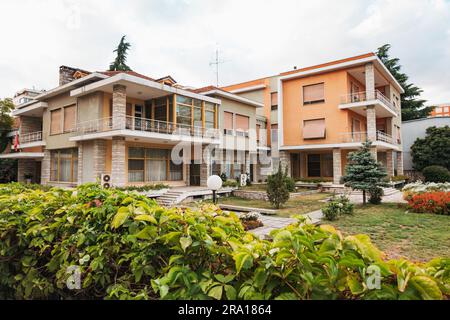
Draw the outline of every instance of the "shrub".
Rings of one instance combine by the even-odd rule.
[[[423,177],[424,175],[425,182],[434,182],[439,183],[450,182],[450,173],[448,169],[444,167],[435,165],[431,166],[429,166],[424,168],[422,171]]]
[[[235,188],[239,187],[239,183],[235,180],[227,180],[223,182],[222,186],[225,187],[230,187]]]
[[[404,192],[405,198],[409,194],[423,193],[424,192],[443,191],[450,192],[450,183],[422,183],[421,181],[417,181],[417,182],[406,184],[402,189],[403,194]]]
[[[408,205],[411,210],[418,213],[430,213],[448,215],[450,214],[450,192],[437,191],[439,192],[433,192],[419,193],[411,195],[408,199]]]
[[[239,219],[241,220],[244,230],[250,230],[263,226],[263,223],[259,220],[260,216],[261,215],[257,212],[250,212],[239,215]]]
[[[308,177],[306,178],[299,178],[294,181],[306,183],[323,183],[330,182],[331,180],[324,178],[312,178]]]
[[[294,192],[295,190],[295,180],[293,178],[289,177],[285,177],[285,183],[287,188],[289,192]]]
[[[227,181],[227,177],[226,172],[225,174],[224,172],[220,174],[220,178],[221,178],[223,182]]]
[[[394,182],[404,181],[408,181],[409,179],[409,177],[404,175],[398,175],[396,176],[391,176],[390,180]]]
[[[339,216],[339,215],[346,214],[351,214],[353,213],[354,205],[350,203],[349,199],[345,196],[341,195],[342,196],[335,196],[330,199],[329,200],[327,204],[322,208],[322,211],[326,219],[332,221],[332,220],[336,220]]]
[[[267,189],[267,195],[269,200],[274,207],[278,209],[285,203],[289,200],[289,191],[286,184],[286,177],[281,168],[281,164],[279,164],[278,171],[274,174],[268,176]]]
[[[381,203],[382,197],[384,194],[384,193],[383,189],[379,187],[375,187],[368,190],[369,194],[369,203],[374,204],[376,205]]]
[[[94,184],[80,186],[74,191],[54,188],[49,191],[25,189],[20,193],[15,192],[23,187],[15,184],[0,186],[0,298],[5,299],[411,299],[445,299],[450,293],[448,288],[450,259],[435,259],[425,264],[417,264],[404,260],[384,260],[384,255],[374,246],[367,235],[344,236],[330,225],[318,227],[308,224],[301,217],[295,224],[271,232],[272,241],[262,240],[244,230],[236,214],[223,212],[215,206],[206,205],[198,209],[168,209],[160,207],[154,201],[136,193],[129,194],[115,189],[104,189]],[[81,273],[81,289],[67,290],[66,284],[69,266],[78,266]],[[373,273],[367,271],[374,268],[380,270],[380,289],[370,289],[366,284],[370,282]]]

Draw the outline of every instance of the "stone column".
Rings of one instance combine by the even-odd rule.
[[[374,100],[375,98],[375,72],[373,63],[371,62],[372,63],[367,63],[365,66],[365,79],[366,95],[366,99],[369,100]]]
[[[51,154],[50,150],[44,150],[44,156],[41,163],[41,184],[45,185],[46,183],[47,185],[50,180],[50,176],[51,158]]]
[[[341,149],[338,148],[334,148],[333,151],[333,183],[336,184],[340,184],[340,180],[342,176],[342,166],[341,153]]]
[[[200,167],[200,186],[207,186],[207,180],[210,174],[211,168],[211,151],[209,147],[209,145],[202,145],[202,157]]]
[[[375,147],[371,147],[370,149],[370,153],[371,153],[373,158],[377,161],[378,161],[377,154],[377,148]]]
[[[117,136],[112,138],[112,163],[111,165],[112,183],[113,186],[125,186],[127,179],[126,175],[127,175],[125,162],[126,148],[125,142],[125,138]]]
[[[287,151],[279,151],[279,157],[283,173],[286,169],[287,166],[287,172],[289,177],[293,176],[292,175],[291,164],[291,156],[289,152]],[[278,168],[274,168],[274,170],[278,170]]]
[[[386,153],[386,167],[388,178],[394,176],[394,159],[393,150],[387,150]]]
[[[403,152],[399,151],[396,152],[397,160],[397,175],[404,175],[403,160]]]
[[[100,179],[101,174],[105,173],[106,167],[106,141],[104,140],[99,139],[93,141],[93,155],[94,159],[93,160],[94,166],[93,171],[94,179]],[[125,158],[125,153],[124,151],[123,157]]]
[[[126,113],[126,87],[122,85],[117,85],[117,84],[113,86],[112,103],[112,115],[113,119],[112,123],[113,125],[113,129],[125,129]]]
[[[367,123],[367,139],[370,141],[375,142],[376,140],[376,114],[375,107],[373,106],[368,106],[366,111]]]

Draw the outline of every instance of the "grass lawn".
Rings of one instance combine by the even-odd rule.
[[[266,192],[267,188],[267,184],[251,184],[253,185],[248,185],[243,187],[239,187],[240,190],[251,191],[262,191]],[[299,192],[311,190],[311,189],[306,188],[302,187],[298,187],[300,188],[296,188],[296,192]]]
[[[383,204],[379,205],[368,205],[364,207],[361,205],[356,205],[354,215],[342,216],[337,220],[332,222],[324,220],[324,223],[333,225],[345,235],[363,233],[369,235],[374,243],[391,258],[395,258],[404,257],[416,261],[427,261],[438,256],[450,258],[450,216],[428,214],[406,213],[406,206],[398,204]]]
[[[284,207],[278,210],[278,216],[289,217],[295,214],[303,214],[320,209],[324,204],[324,202],[320,202],[320,200],[324,200],[332,195],[329,193],[317,193],[309,195],[299,196],[290,199],[284,206]],[[240,206],[260,208],[269,209],[273,209],[269,201],[254,200],[250,200],[237,197],[220,197],[219,200],[219,204],[226,204]]]

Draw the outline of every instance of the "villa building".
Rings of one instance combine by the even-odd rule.
[[[447,103],[443,104],[439,104],[433,107],[430,114],[430,117],[449,117],[450,115],[450,103]]]
[[[401,130],[400,94],[404,92],[401,86],[373,52],[358,56],[300,69],[296,69],[273,76],[228,86],[222,88],[235,94],[264,103],[264,108],[258,112],[267,119],[267,125],[270,129],[269,140],[273,160],[272,168],[277,166],[278,160],[288,169],[293,178],[318,178],[332,180],[335,184],[339,184],[346,165],[348,153],[358,148],[365,139],[372,141],[373,154],[386,168],[389,176],[403,174]]]
[[[367,139],[373,142],[373,155],[384,164],[390,176],[403,174],[400,99],[403,89],[374,53],[371,53],[301,69],[296,69],[273,76],[219,88],[211,86],[197,89],[180,86],[170,75],[156,80],[132,71],[96,72],[61,66],[59,86],[48,91],[38,92],[31,99],[20,101],[13,114],[19,119],[20,126],[12,136],[11,146],[0,158],[18,158],[18,180],[23,181],[27,175],[36,183],[68,186],[97,181],[104,174],[110,174],[113,185],[118,186],[163,183],[173,186],[205,186],[208,175],[225,173],[228,178],[238,177],[242,173],[249,173],[253,181],[262,181],[281,163],[294,178],[322,178],[339,184],[345,168],[348,153],[356,149]]]
[[[264,107],[260,103],[217,89],[202,93],[178,85],[170,76],[155,80],[134,72],[93,72],[62,66],[60,70],[60,82],[58,87],[34,96],[32,100],[19,104],[12,115],[19,117],[20,125],[12,140],[11,146],[0,158],[18,158],[18,180],[23,182],[26,176],[31,176],[34,183],[68,186],[98,181],[102,174],[109,174],[113,185],[120,186],[153,183],[165,183],[172,186],[205,185],[207,178],[213,171],[212,158],[202,162],[201,155],[219,154],[228,149],[232,150],[232,166],[227,169],[233,177],[249,170],[250,153],[257,152],[248,129],[256,123],[256,109]],[[227,129],[226,140],[220,132],[231,116],[233,126]],[[174,161],[172,151],[182,145],[183,149],[176,149],[181,162]],[[228,140],[238,140],[237,149]],[[216,165],[215,170],[223,170]],[[215,152],[209,152],[208,147]],[[236,161],[237,157],[243,161]]]

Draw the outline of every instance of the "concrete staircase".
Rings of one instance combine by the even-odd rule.
[[[389,196],[401,191],[391,187],[386,187],[388,188],[383,188],[384,194],[384,196]],[[353,190],[351,194],[352,195],[362,195],[362,191],[358,190]]]
[[[161,205],[166,207],[171,206],[180,202],[186,197],[189,195],[184,191],[170,190],[169,191],[165,193],[161,196],[157,198],[157,202]]]

